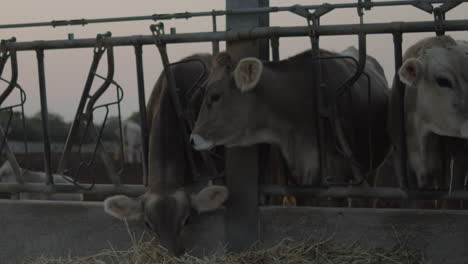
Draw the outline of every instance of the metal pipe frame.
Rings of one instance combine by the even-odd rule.
[[[49,132],[48,121],[48,109],[47,105],[46,84],[45,78],[44,55],[44,49],[37,49],[36,52],[38,65],[39,87],[40,92],[41,114],[41,119],[43,136],[44,152],[44,158],[46,178],[46,185],[54,185],[51,166],[51,149]]]
[[[197,167],[194,160],[193,155],[193,151],[190,144],[189,139],[189,131],[188,125],[185,120],[183,108],[176,90],[176,82],[175,77],[170,67],[170,64],[165,43],[159,41],[159,37],[162,35],[156,35],[157,30],[152,29],[154,36],[154,40],[159,51],[161,59],[163,64],[164,72],[169,87],[168,92],[173,106],[176,113],[179,125],[182,132],[184,143],[185,151],[188,158],[190,168],[195,175],[199,178]]]
[[[408,154],[407,155],[406,136],[404,110],[403,104],[404,101],[405,87],[401,81],[398,74],[395,74],[395,87],[392,89],[395,89],[396,96],[398,99],[398,107],[399,111],[398,114],[400,118],[399,131],[401,134],[401,136],[398,143],[400,147],[394,150],[399,152],[401,159],[398,163],[399,168],[397,169],[400,185],[402,188],[406,189],[410,188],[408,177],[408,164],[407,160]],[[393,36],[394,46],[394,50],[395,72],[398,72],[403,62],[402,39],[402,33],[394,33]]]
[[[135,52],[136,64],[137,82],[138,90],[138,98],[139,102],[140,118],[141,133],[142,145],[143,158],[142,162],[143,168],[143,181],[144,185],[148,185],[148,172],[149,138],[147,123],[147,118],[145,94],[143,64],[143,60],[142,56],[143,52],[142,45],[135,45],[134,48]]]
[[[230,15],[239,15],[256,14],[282,12],[291,12],[295,10],[296,5],[292,6],[278,7],[268,7],[248,8],[224,10],[216,10],[200,12],[186,12],[167,14],[157,14],[142,16],[119,17],[109,18],[85,19],[59,20],[55,20],[47,22],[26,23],[12,24],[6,24],[0,25],[0,29],[15,28],[39,27],[50,26],[54,27],[65,26],[72,26],[77,25],[84,26],[89,24],[119,22],[124,22],[148,20],[158,21],[162,20],[181,19],[187,19],[195,17],[212,17]],[[415,6],[421,4],[421,0],[400,0],[396,1],[383,1],[377,2],[367,1],[360,4],[356,3],[348,3],[326,4],[333,8],[355,8],[359,7],[369,9],[375,7],[398,6],[412,5]],[[425,0],[423,4],[437,4],[446,3],[448,0]],[[303,8],[310,10],[315,10],[320,8],[324,5],[304,5]],[[461,3],[468,2],[468,0],[462,0]],[[432,11],[430,8],[427,12]]]
[[[437,199],[442,200],[461,199],[468,200],[468,192],[460,191],[455,191],[450,194],[445,191],[426,190],[422,191],[403,190],[398,188],[339,187],[321,188],[274,186],[264,185],[260,189],[266,194],[275,195],[282,195],[293,192],[297,195],[303,195],[321,197],[365,197],[403,199]],[[229,41],[276,37],[293,37],[309,35],[309,27],[256,27],[248,29],[233,30],[225,32],[206,32],[164,35],[159,36],[158,40],[163,44],[198,42]],[[441,26],[433,21],[422,21],[418,22],[402,22],[336,25],[317,26],[316,33],[320,36],[350,35],[365,34],[384,34],[426,32],[434,32],[436,26]],[[98,184],[91,190],[81,189],[72,185],[49,185],[29,183],[25,184],[0,184],[0,192],[45,192],[51,193],[62,192],[103,193],[107,194],[122,193],[132,195],[138,195],[144,192],[145,187],[141,185],[136,186],[126,185],[119,186]],[[78,39],[76,40],[61,40],[6,43],[6,48],[12,51],[35,50],[38,56],[39,72],[43,71],[43,51],[51,49],[87,48],[96,47],[97,39]],[[107,45],[117,46],[154,45],[154,37],[150,35],[134,36],[114,37],[108,40]],[[457,31],[468,30],[468,20],[452,20],[450,21],[443,21],[442,26],[445,31]],[[45,98],[45,79],[40,77],[41,98]],[[49,184],[51,181],[50,167],[48,172],[45,166]],[[395,6],[400,2],[415,2],[413,1],[391,1]],[[42,111],[47,114],[46,100],[44,101],[45,107]],[[262,12],[252,9],[252,14]],[[348,7],[356,7],[356,3],[353,3]],[[440,3],[445,1],[430,1]],[[45,146],[49,143],[45,140]],[[377,4],[372,2],[364,2],[368,3]]]
[[[226,31],[171,34],[163,35],[159,37],[161,41],[167,44],[178,43],[211,42],[214,41],[231,41],[277,37],[296,37],[309,35],[309,28],[306,26],[297,26],[295,27],[258,27]],[[433,32],[436,25],[433,21],[420,21],[416,22],[400,22],[359,24],[323,25],[318,26],[316,30],[317,34],[321,36],[356,35],[360,33],[369,34],[391,34],[396,32],[405,33],[412,33]],[[59,40],[20,42],[5,44],[8,49],[17,51],[43,49],[45,50],[52,49],[91,48],[96,45],[96,39],[92,38],[86,39]],[[114,37],[110,39],[108,44],[114,46],[154,45],[154,39],[152,35],[137,35],[133,36]],[[468,20],[451,20],[443,22],[443,26],[446,31],[461,31],[468,30]]]
[[[358,186],[346,187],[317,188],[305,186],[294,187],[275,185],[260,185],[261,192],[266,195],[276,195],[280,196],[287,195],[304,196],[322,198],[327,198],[331,197],[336,198],[376,198],[389,199],[406,200],[410,199],[427,200],[468,200],[468,192],[462,190],[452,191],[451,195],[447,190],[405,190],[397,188],[377,187],[362,187]]]
[[[95,184],[93,188],[91,189],[80,188],[74,185],[70,184],[61,184],[47,185],[36,183],[26,183],[22,184],[14,183],[0,183],[0,193],[15,193],[20,192],[43,193],[72,193],[95,194],[102,194],[106,195],[117,194],[123,194],[131,196],[137,196],[142,194],[146,191],[146,187],[142,185],[124,185],[116,186],[112,184]]]
[[[212,41],[212,51],[213,55],[219,53],[219,41]],[[213,32],[217,32],[217,24],[216,15],[213,14],[212,17],[212,30]]]
[[[456,190],[450,194],[446,191],[442,190],[414,190],[408,191],[397,188],[377,187],[360,187],[356,186],[350,187],[313,188],[305,186],[301,187],[293,187],[274,185],[260,185],[260,191],[267,195],[276,195],[280,196],[292,194],[296,196],[304,196],[322,198],[328,197],[341,198],[375,198],[405,200],[411,199],[428,200],[468,200],[468,192]],[[12,193],[21,192],[44,193],[66,193],[103,194],[107,195],[116,194],[123,194],[133,196],[137,196],[142,194],[146,191],[146,187],[142,185],[123,185],[117,186],[110,184],[96,184],[93,189],[83,189],[70,184],[61,184],[47,185],[36,183],[26,183],[22,184],[14,183],[0,183],[0,193],[8,192]]]
[[[313,58],[312,72],[317,74],[318,78],[315,78],[315,82],[313,92],[313,96],[315,97],[314,106],[316,123],[315,124],[317,130],[316,137],[316,142],[319,155],[319,171],[320,179],[323,181],[328,174],[327,159],[328,158],[326,146],[326,139],[325,130],[327,118],[327,113],[328,107],[327,103],[324,99],[323,90],[325,84],[322,81],[322,62],[320,59],[319,34],[317,34],[316,30],[319,26],[319,16],[312,15],[306,10],[307,15],[310,16],[307,20],[311,45],[311,50]]]
[[[88,98],[90,92],[99,63],[106,49],[102,46],[98,47],[95,46],[93,59],[90,68],[86,81],[79,104],[73,121],[68,134],[65,144],[62,156],[57,169],[57,173],[64,173],[64,170],[67,169],[69,156],[68,154],[71,150],[76,140],[78,129],[82,122],[82,117]],[[99,42],[102,40],[98,40],[95,42]],[[99,39],[101,38],[98,34]]]

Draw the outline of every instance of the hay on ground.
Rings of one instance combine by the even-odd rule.
[[[105,264],[109,263],[122,264],[144,264],[153,263],[176,264],[213,264],[217,263],[236,264],[303,264],[341,264],[345,263],[358,264],[370,263],[389,264],[418,264],[427,263],[421,251],[400,243],[390,248],[368,248],[360,246],[358,243],[348,244],[338,244],[331,239],[321,240],[310,239],[305,241],[294,241],[290,239],[286,239],[269,248],[262,248],[258,245],[247,251],[238,254],[228,252],[224,249],[220,249],[214,255],[203,257],[196,257],[189,254],[179,257],[171,257],[166,250],[156,245],[155,241],[136,241],[130,249],[123,251],[119,251],[111,249],[89,257],[57,259],[40,258],[30,262],[34,264]]]

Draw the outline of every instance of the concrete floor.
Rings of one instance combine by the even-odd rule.
[[[408,237],[412,245],[424,250],[428,258],[435,263],[468,263],[468,211],[372,209],[326,208],[293,208],[265,207],[260,210],[260,223],[259,238],[267,245],[273,244],[286,237],[297,239],[306,238],[310,236],[321,237],[333,235],[335,240],[353,242],[359,240],[363,245],[378,246],[393,245],[398,237]],[[94,254],[111,246],[116,249],[125,249],[131,246],[130,232],[139,237],[145,228],[141,222],[129,223],[128,229],[124,222],[105,215],[100,202],[76,202],[18,201],[0,200],[0,263],[21,263],[25,260],[40,256],[82,256]],[[184,234],[186,246],[195,254],[208,254],[225,243],[224,236],[223,210],[192,218]]]

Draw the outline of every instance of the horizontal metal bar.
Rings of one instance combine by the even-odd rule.
[[[307,27],[256,27],[248,29],[214,32],[208,32],[188,33],[164,35],[160,37],[163,42],[170,43],[207,42],[216,41],[231,41],[253,39],[276,37],[287,37],[308,36],[309,32]],[[404,33],[425,32],[434,32],[435,24],[433,21],[421,21],[419,22],[404,22],[374,23],[361,25],[357,24],[327,25],[319,26],[316,32],[320,35],[324,36],[345,35],[355,35],[361,32],[367,34],[388,34],[398,32]],[[88,39],[60,40],[22,42],[10,43],[5,44],[8,49],[18,50],[55,49],[84,48],[91,48],[96,46],[96,39],[90,38]],[[110,45],[117,46],[144,45],[154,45],[154,37],[151,35],[136,35],[132,36],[114,37],[109,40]],[[459,31],[468,30],[468,20],[451,20],[443,23],[445,31]]]
[[[105,195],[118,194],[123,194],[131,196],[137,196],[142,194],[146,191],[146,187],[142,185],[123,185],[117,186],[110,184],[97,184],[90,190],[82,189],[75,186],[71,184],[60,184],[48,185],[36,183],[27,183],[23,184],[13,183],[0,183],[0,193],[10,192],[11,193],[21,192],[44,193],[72,193],[95,194],[101,194]]]
[[[468,191],[453,191],[450,195],[447,191],[431,190],[416,190],[406,191],[398,188],[376,187],[359,187],[355,186],[345,187],[334,187],[326,188],[286,186],[272,185],[260,185],[260,191],[266,195],[288,195],[305,196],[323,198],[327,197],[338,198],[379,198],[405,200],[468,200]]]
[[[355,186],[322,188],[318,187],[306,187],[271,185],[260,185],[260,192],[266,195],[290,195],[316,197],[351,198],[379,198],[405,200],[411,200],[415,199],[426,200],[468,200],[468,191],[455,190],[450,195],[448,191],[430,190],[416,190],[406,191],[398,188],[376,187],[359,187]],[[11,192],[11,193],[22,192],[45,193],[75,193],[94,194],[98,193],[103,195],[122,194],[133,196],[137,196],[142,194],[146,191],[146,187],[142,185],[126,185],[116,186],[109,184],[97,184],[90,190],[82,189],[70,184],[56,184],[52,186],[38,183],[27,183],[23,184],[15,183],[0,183],[0,193]]]
[[[292,11],[296,6],[286,6],[284,7],[266,7],[252,8],[223,10],[218,10],[199,12],[187,12],[163,14],[157,14],[141,16],[118,17],[110,18],[85,19],[59,20],[55,20],[48,22],[22,23],[14,24],[6,24],[0,25],[0,29],[15,28],[37,27],[52,26],[52,27],[81,25],[82,26],[89,24],[119,22],[124,22],[148,20],[152,20],[156,21],[160,20],[181,19],[188,19],[194,17],[219,16],[230,15],[235,15],[256,14]],[[411,5],[416,4],[420,0],[404,0],[400,1],[363,2],[361,6],[364,8]],[[355,3],[345,3],[329,4],[329,6],[335,9],[338,8],[355,8],[359,5],[356,1]],[[304,5],[304,9],[313,10],[320,8],[323,5]],[[426,0],[425,2],[432,4],[445,3],[447,0]],[[463,0],[463,2],[468,2],[468,0]]]

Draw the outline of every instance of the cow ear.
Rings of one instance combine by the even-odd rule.
[[[421,76],[422,72],[422,65],[420,61],[414,58],[413,58],[406,60],[401,67],[398,73],[401,81],[408,86],[412,86],[413,85],[418,81]]]
[[[236,68],[233,73],[235,82],[238,89],[242,92],[246,92],[252,90],[257,84],[260,79],[263,69],[263,63],[256,58],[250,57],[240,60]]]
[[[143,208],[140,199],[136,198],[131,198],[124,195],[117,195],[108,198],[104,200],[104,211],[109,214],[119,219],[136,220],[140,219],[143,213]]]
[[[220,207],[223,203],[228,197],[228,190],[225,186],[214,185],[203,188],[198,194],[191,196],[191,203],[192,207],[200,213],[214,210]]]

